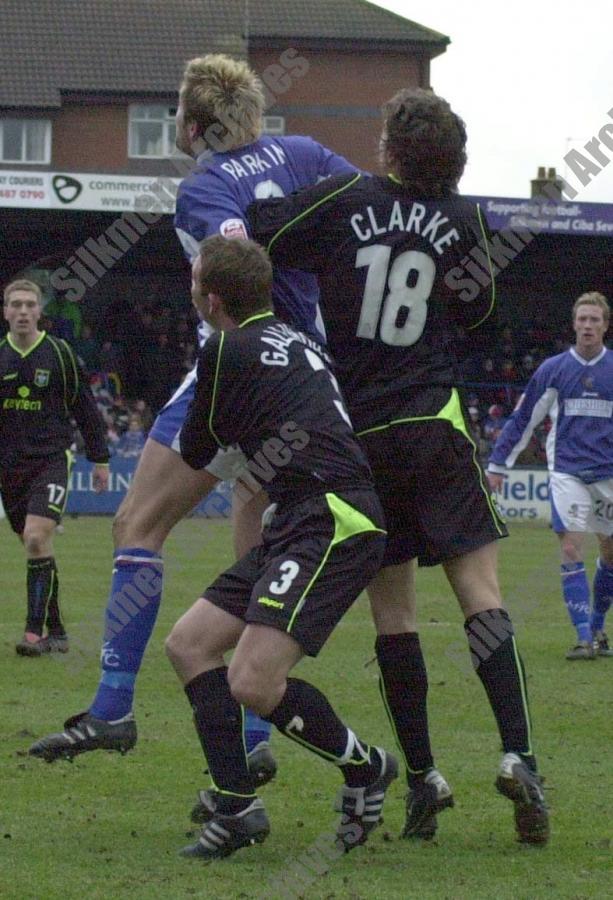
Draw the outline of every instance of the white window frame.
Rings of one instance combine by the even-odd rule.
[[[281,136],[285,135],[285,117],[278,115],[264,115],[262,121],[263,125],[261,133],[272,136]]]
[[[39,119],[23,118],[11,116],[0,117],[0,163],[4,164],[11,163],[15,163],[27,165],[45,165],[50,163],[51,159],[51,136],[52,124],[50,120],[46,119]],[[4,153],[3,128],[5,122],[16,122],[24,126],[33,122],[43,124],[45,128],[43,158],[34,160],[22,158],[5,158]],[[25,127],[22,131],[22,138],[21,142],[22,150],[22,154],[25,154]]]
[[[175,126],[176,104],[154,103],[129,104],[128,113],[128,157],[144,159],[166,159],[177,154],[175,141],[169,139],[169,126]],[[156,122],[162,124],[162,132],[163,150],[162,154],[146,154],[133,152],[132,148],[135,126],[141,123],[151,123]],[[167,114],[160,118],[144,118],[135,116],[135,110],[140,107],[164,107]]]

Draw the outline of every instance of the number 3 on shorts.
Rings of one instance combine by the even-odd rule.
[[[270,592],[274,594],[279,595],[286,593],[300,570],[300,566],[295,562],[290,560],[286,560],[280,564],[279,569],[281,576],[279,580],[271,582],[270,587]]]

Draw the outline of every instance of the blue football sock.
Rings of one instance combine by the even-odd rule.
[[[265,721],[249,710],[245,710],[245,719],[244,730],[245,744],[247,753],[251,752],[258,743],[269,740],[272,726],[271,723]]]
[[[107,721],[114,721],[127,715],[132,709],[135,682],[146,647],[156,622],[162,591],[163,562],[159,556],[151,551],[140,548],[123,548],[115,551],[113,572],[110,595],[105,614],[105,630],[101,656],[102,671],[97,693],[89,712],[94,716]]]
[[[572,623],[576,630],[578,641],[591,641],[590,614],[590,591],[583,562],[561,564],[561,575],[564,600]]]
[[[593,588],[593,608],[591,618],[591,631],[595,633],[604,629],[604,624],[605,616],[613,601],[613,567],[603,563],[601,559],[598,559],[596,572],[594,577]]]

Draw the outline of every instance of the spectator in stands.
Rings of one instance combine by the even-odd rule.
[[[116,445],[116,452],[117,456],[126,457],[139,457],[144,447],[146,437],[142,421],[137,414],[132,414],[129,418],[128,429],[120,437]]]
[[[105,340],[100,349],[99,364],[99,370],[108,373],[113,372],[117,373],[122,383],[126,384],[127,366],[126,349],[121,343]]]
[[[129,426],[130,412],[128,408],[126,399],[122,395],[114,397],[110,411],[111,419],[120,435],[127,430]]]
[[[110,419],[110,412],[113,402],[113,397],[105,385],[101,374],[95,373],[90,378],[90,386],[95,400],[99,410],[107,422]]]
[[[140,418],[144,432],[148,433],[153,423],[153,414],[147,402],[143,399],[137,399],[133,405],[133,410]]]
[[[93,335],[92,327],[85,322],[82,327],[81,335],[74,343],[74,349],[87,371],[92,372],[97,372],[100,368],[100,346],[98,341]]]
[[[527,381],[530,379],[537,366],[534,355],[531,353],[527,353],[522,357],[521,374],[522,380]]]
[[[107,433],[106,437],[107,441],[107,446],[111,455],[115,454],[120,440],[120,436],[117,430],[115,425],[111,423],[107,428]]]
[[[519,380],[519,374],[512,358],[504,358],[501,367],[501,381],[505,383],[516,382]]]
[[[477,448],[479,457],[482,460],[487,457],[489,450],[489,444],[484,438],[482,425],[480,421],[480,415],[478,407],[475,405],[468,406],[468,425],[471,436]]]
[[[504,410],[502,406],[498,404],[493,404],[488,411],[488,415],[483,425],[483,434],[487,441],[494,443],[508,419],[504,415]]]
[[[82,312],[78,303],[67,299],[65,295],[59,298],[54,296],[44,307],[44,317],[51,321],[53,334],[65,339],[72,344],[81,337],[82,325]]]

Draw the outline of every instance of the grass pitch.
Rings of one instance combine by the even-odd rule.
[[[366,846],[338,859],[328,851],[336,817],[330,804],[341,781],[336,770],[279,735],[273,737],[280,775],[262,791],[273,829],[266,843],[209,866],[178,858],[175,852],[196,834],[188,816],[197,788],[207,786],[202,757],[185,698],[165,658],[162,641],[174,621],[232,558],[229,524],[195,519],[181,523],[167,544],[165,597],[138,684],[136,710],[140,736],[136,749],[125,757],[98,752],[50,765],[26,756],[33,739],[61,727],[65,717],[87,707],[97,683],[99,642],[110,569],[111,547],[109,519],[68,519],[56,542],[63,606],[73,645],[67,657],[17,658],[13,645],[23,630],[25,567],[21,549],[4,520],[0,524],[1,615],[0,620],[0,897],[18,900],[68,898],[202,898],[301,897],[316,900],[357,900],[410,898],[466,900],[611,897],[613,826],[611,814],[612,764],[613,659],[568,663],[563,656],[573,637],[559,593],[557,543],[547,527],[515,525],[510,539],[501,543],[501,579],[527,669],[537,752],[552,813],[552,840],[544,850],[515,843],[511,805],[492,788],[500,755],[494,723],[483,690],[470,665],[459,611],[439,569],[420,572],[418,582],[421,598],[420,629],[430,675],[430,719],[437,764],[454,788],[456,809],[441,814],[436,842],[416,844],[397,839],[404,820],[404,784],[396,781],[386,800],[385,821]],[[303,662],[301,672],[324,690],[345,720],[365,739],[393,748],[392,736],[378,696],[376,664],[372,663],[374,637],[365,598],[360,598],[316,661]]]

